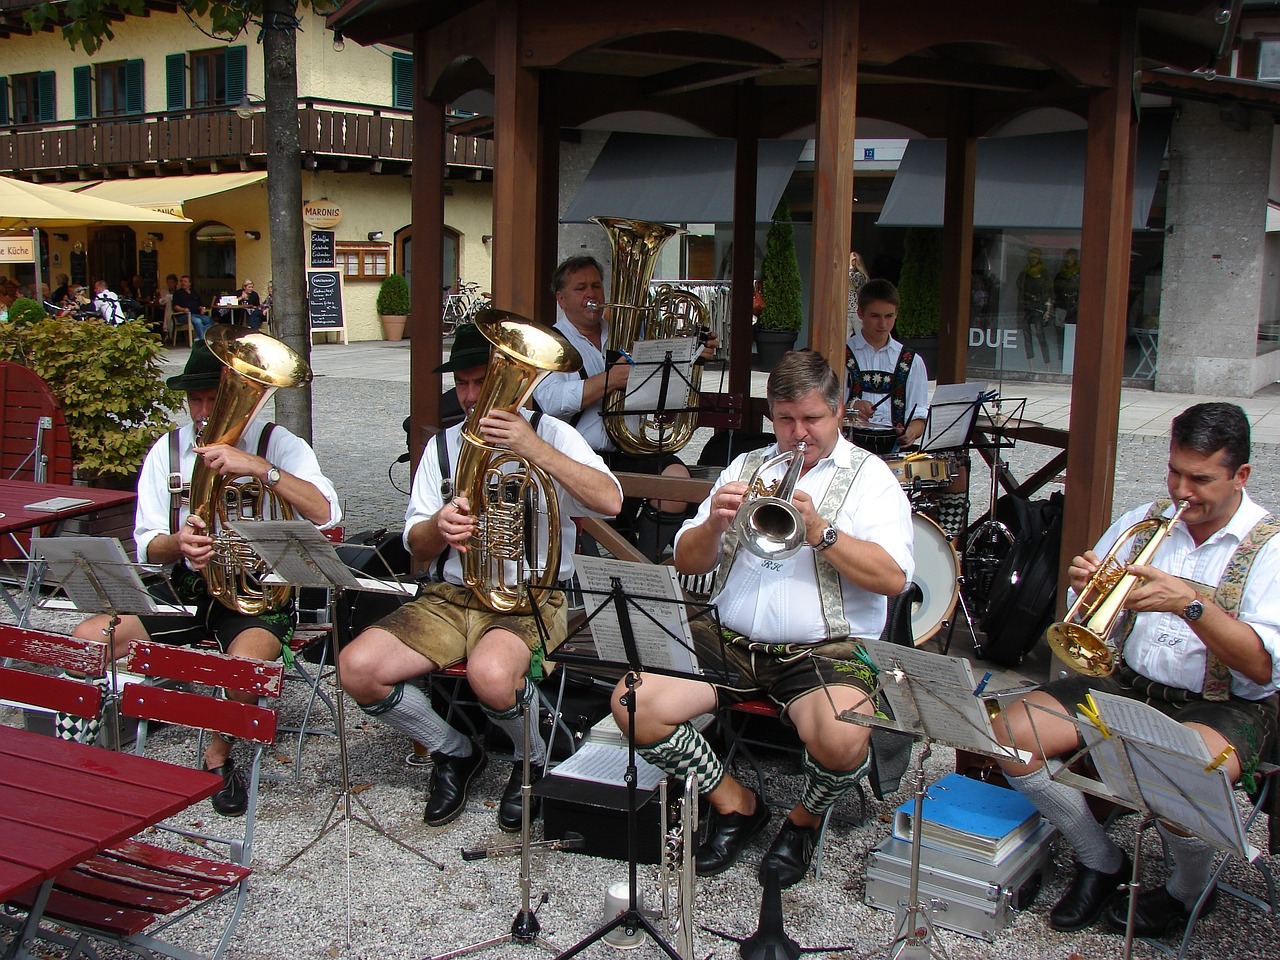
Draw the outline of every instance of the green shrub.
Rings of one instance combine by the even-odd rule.
[[[45,381],[60,402],[68,426],[73,455],[78,471],[89,478],[135,476],[154,441],[172,427],[171,414],[182,406],[183,394],[166,388],[159,360],[163,347],[159,337],[142,320],[111,326],[99,322],[46,318],[26,327],[13,323],[0,323],[0,359],[25,365]]]
[[[47,317],[47,313],[43,306],[36,300],[28,298],[17,298],[8,309],[8,321],[18,326],[29,326]]]
[[[384,316],[408,316],[411,311],[411,299],[408,285],[404,277],[398,274],[390,274],[383,281],[379,290],[376,305],[377,312]]]
[[[763,307],[758,320],[760,330],[800,330],[803,320],[802,285],[788,206],[783,199],[778,205],[767,235],[766,252],[761,266]]]
[[[906,233],[904,244],[904,259],[900,277],[898,318],[895,327],[895,338],[901,341],[911,338],[937,336],[940,326],[941,314],[942,230],[934,228],[909,228]]]

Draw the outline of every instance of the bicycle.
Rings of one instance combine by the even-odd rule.
[[[478,311],[490,307],[491,302],[487,293],[482,293],[477,282],[463,282],[460,278],[457,285],[459,293],[451,293],[449,287],[444,288],[445,294],[442,306],[442,329],[446,335],[454,332],[459,324],[471,322]]]

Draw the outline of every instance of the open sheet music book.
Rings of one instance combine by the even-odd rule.
[[[138,565],[134,564],[118,539],[89,537],[57,537],[36,540],[33,545],[35,558],[46,563],[51,577],[58,580],[62,591],[78,611],[98,613],[160,614],[164,613],[177,614],[189,612],[181,606],[159,603],[150,593],[140,578]]]
[[[262,583],[309,587],[335,587],[358,591],[413,595],[418,585],[358,577],[338,556],[335,547],[314,524],[304,520],[246,520],[230,522],[227,527],[242,538],[265,563],[271,572],[262,578]]]
[[[629,372],[624,409],[645,412],[676,406],[683,407],[688,396],[689,381],[699,349],[697,338],[693,337],[676,338],[635,341],[629,354],[634,364]],[[673,368],[669,374],[666,403],[659,403],[663,373],[662,366],[670,352]],[[673,403],[672,398],[679,398],[679,403]]]

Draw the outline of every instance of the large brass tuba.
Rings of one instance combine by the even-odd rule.
[[[649,287],[660,250],[667,240],[685,231],[681,228],[661,223],[615,218],[591,218],[607,232],[612,254],[609,302],[609,348],[629,352],[637,340],[698,336],[707,325],[707,305],[695,295],[663,284],[651,299]],[[639,456],[680,450],[689,440],[696,425],[696,410],[670,414],[646,414],[623,416],[626,389],[607,392],[603,400],[604,424],[607,434],[621,451]],[[678,408],[697,408],[702,366],[694,366],[687,390],[679,380],[676,384],[685,393],[671,404]]]
[[[1172,517],[1147,518],[1132,525],[1118,538],[1068,612],[1064,621],[1052,624],[1045,635],[1054,652],[1077,671],[1088,676],[1101,677],[1113,673],[1118,661],[1118,652],[1108,640],[1128,596],[1141,579],[1116,560],[1119,551],[1143,530],[1155,528],[1151,539],[1131,563],[1148,565],[1164,539],[1190,504],[1180,500]]]
[[[216,473],[198,456],[191,478],[190,499],[191,511],[202,519],[214,541],[214,554],[202,572],[210,593],[227,607],[252,617],[284,607],[291,595],[291,587],[263,587],[258,579],[266,571],[262,561],[243,540],[227,527],[228,520],[293,519],[292,507],[257,478],[232,478]],[[305,361],[287,345],[265,334],[240,332],[226,325],[214,325],[205,336],[212,354],[225,365],[212,412],[197,434],[197,445],[227,444],[235,447],[244,431],[276,389],[298,387],[310,381],[312,374]]]
[[[515,412],[527,402],[540,380],[550,372],[574,372],[582,366],[577,350],[557,331],[509,312],[487,309],[476,313],[475,326],[495,346],[481,393],[464,423],[455,481],[456,492],[467,497],[477,528],[468,550],[462,556],[464,583],[489,607],[498,612],[528,613],[531,608],[530,594],[538,602],[552,590],[558,577],[561,547],[558,499],[546,472],[508,450],[488,444],[479,433],[479,420],[497,408]],[[545,565],[539,568],[539,527],[545,516],[547,539]]]
[[[747,482],[748,488],[733,522],[741,546],[762,559],[781,560],[791,557],[805,544],[805,525],[801,513],[790,501],[802,469],[807,444],[800,440],[794,450],[780,453],[762,463]],[[773,491],[767,491],[759,476],[767,470],[781,463],[788,463],[787,472]]]

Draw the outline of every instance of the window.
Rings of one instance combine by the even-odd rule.
[[[392,94],[391,105],[396,108],[405,109],[412,109],[414,101],[413,94],[413,60],[412,55],[399,52],[392,52]]]
[[[205,107],[238,104],[245,94],[247,61],[247,48],[242,45],[211,50],[196,51],[189,54],[190,78],[190,106],[195,107]],[[174,61],[171,56],[169,63],[168,86],[169,109],[182,109],[182,104],[174,104],[173,65]]]
[[[96,66],[96,86],[97,116],[101,118],[143,113],[143,61],[139,59],[102,64]]]
[[[373,279],[384,279],[390,272],[391,244],[383,242],[340,242],[335,243],[335,266],[341,270],[344,278],[348,280]]]
[[[1257,77],[1261,80],[1280,80],[1280,39],[1265,39],[1260,42]]]
[[[56,121],[55,76],[51,70],[45,72],[16,75],[8,79],[12,94],[12,112],[11,119],[14,124],[23,124]]]

